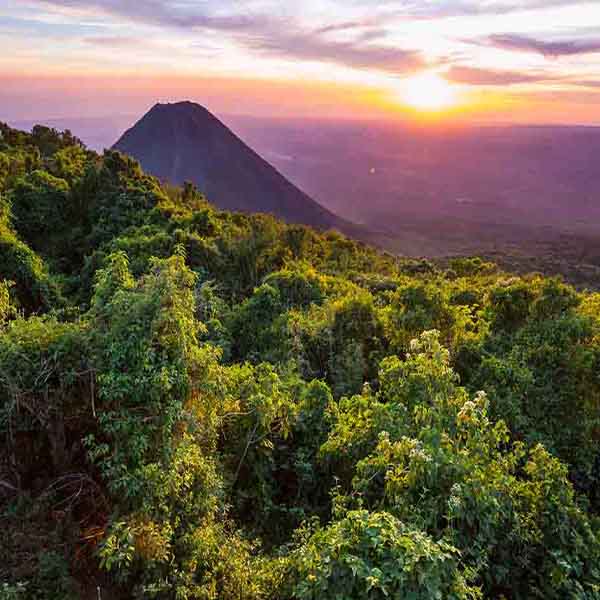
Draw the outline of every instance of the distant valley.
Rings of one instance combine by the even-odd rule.
[[[598,287],[600,281],[600,127],[434,126],[384,122],[291,121],[230,117],[227,123],[292,181],[332,211],[379,232],[374,241],[392,252],[413,256],[483,255],[509,268],[524,272],[533,270],[562,275],[578,285]]]

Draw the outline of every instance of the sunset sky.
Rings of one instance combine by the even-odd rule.
[[[141,113],[156,101],[193,99],[221,113],[287,116],[344,117],[408,116],[497,121],[600,124],[600,0],[295,0],[1,0],[0,5],[0,120]]]

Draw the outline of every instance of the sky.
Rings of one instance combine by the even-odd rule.
[[[0,120],[34,119],[142,114],[156,101],[195,100],[220,113],[283,117],[370,118],[384,117],[530,123],[600,124],[600,0],[189,0],[0,0]]]

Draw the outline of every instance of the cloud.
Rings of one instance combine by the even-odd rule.
[[[129,48],[139,46],[148,46],[150,41],[142,38],[132,37],[102,36],[95,36],[93,37],[84,38],[85,43],[95,46],[111,48]]]
[[[27,0],[34,4],[61,8],[99,11],[127,17],[134,20],[186,28],[205,27],[228,30],[253,28],[257,21],[263,21],[268,13],[278,13],[279,2],[275,0],[256,3],[251,0]],[[427,20],[440,18],[505,14],[518,11],[540,10],[556,7],[589,3],[589,0],[382,0],[374,5],[373,0],[352,0],[351,5],[355,8],[368,10],[371,16],[322,27],[323,32],[370,26],[378,27],[390,22],[390,19],[405,20]],[[347,7],[346,0],[336,0],[341,15]],[[256,5],[262,6],[262,14],[258,15],[254,9]],[[297,14],[302,14],[301,6]]]
[[[463,66],[454,66],[444,75],[446,79],[455,83],[485,86],[496,86],[515,85],[529,83],[534,83],[555,80],[560,78],[542,73],[524,73],[516,71],[497,70],[478,68]]]
[[[600,100],[600,90],[592,89],[585,91],[580,89],[574,90],[558,89],[560,90],[542,90],[519,95],[515,94],[513,98],[526,98],[531,101],[547,103],[555,103],[562,106],[568,110],[573,110],[573,108],[579,105],[588,106],[595,108]],[[566,121],[569,117],[573,117],[577,118],[577,113],[568,115],[567,119],[563,116],[562,119]],[[598,122],[597,112],[595,112],[594,121]]]
[[[503,49],[524,52],[528,52],[539,53],[548,57],[556,57],[586,54],[600,52],[600,38],[592,39],[553,41],[545,41],[530,37],[521,35],[508,33],[492,35],[485,39],[485,43]]]
[[[369,19],[336,23],[318,28],[312,33],[315,35],[323,35],[341,33],[353,33],[356,42],[371,42],[385,37],[386,33],[386,29],[381,26],[383,19],[372,18]]]
[[[350,21],[338,22],[323,26],[314,31],[315,33],[322,34],[336,33],[340,32],[355,31],[362,31],[366,29],[369,29],[380,24],[380,20],[376,18],[369,18],[367,19],[361,19]]]
[[[553,8],[563,6],[572,6],[576,4],[585,4],[587,0],[414,0],[406,1],[395,11],[397,17],[406,19],[425,20],[475,16],[500,15],[521,11],[529,11]],[[397,0],[388,0],[382,4],[393,6],[400,4]],[[370,0],[365,0],[365,4]]]
[[[503,13],[554,8],[555,7],[568,6],[570,7],[574,5],[587,3],[589,0],[493,0],[479,3],[483,5],[483,11]]]
[[[136,21],[186,28],[200,28],[204,27],[222,30],[251,30],[267,21],[274,25],[276,20],[267,15],[279,12],[277,0],[258,3],[263,12],[259,13],[252,7],[258,4],[248,0],[49,0],[28,0],[39,5],[62,8],[98,11],[126,17]],[[441,18],[501,14],[527,10],[537,10],[583,3],[587,0],[382,0],[374,6],[372,0],[352,0],[353,8],[368,10],[370,16],[323,26],[320,31],[326,33],[369,27],[378,28],[397,20],[427,20]],[[346,7],[346,0],[337,0],[341,15]],[[297,14],[303,14],[301,8]]]
[[[588,88],[593,90],[600,89],[600,80],[584,80],[570,79],[565,81],[566,84],[573,86],[579,87]]]
[[[184,0],[177,3],[167,0],[57,0],[38,0],[38,3],[62,8],[94,10],[129,19],[138,22],[188,30],[208,30],[226,32],[239,44],[259,52],[292,60],[329,62],[354,68],[384,70],[396,75],[411,72],[426,64],[420,52],[370,43],[382,36],[385,32],[377,26],[380,20],[376,17],[326,26],[316,30],[302,30],[294,20],[273,17],[267,14],[244,11],[237,5],[237,13],[211,13],[208,9],[212,3]],[[332,39],[331,34],[355,32],[351,41]],[[110,44],[110,39],[102,39],[99,43]]]
[[[274,25],[274,20],[266,15],[252,13],[242,10],[238,10],[229,14],[213,14],[205,9],[211,3],[186,0],[175,2],[167,0],[32,0],[36,4],[51,7],[90,11],[124,17],[136,22],[186,29],[198,29],[202,28],[229,31],[250,31]]]
[[[265,55],[296,61],[311,61],[337,64],[356,69],[378,70],[398,75],[409,73],[427,65],[424,55],[418,50],[390,46],[384,43],[386,31],[396,22],[472,15],[501,14],[518,10],[540,9],[571,4],[577,0],[384,0],[367,14],[335,23],[327,23],[316,29],[301,26],[295,18],[285,17],[268,2],[248,0],[143,0],[28,0],[34,3],[57,9],[83,10],[140,23],[188,31],[192,34],[206,32],[220,32],[239,46]],[[546,41],[507,32],[468,42],[523,52],[535,52],[554,57],[587,53],[600,51],[600,39],[585,39],[561,41]],[[455,71],[453,76],[467,80],[479,77],[482,85],[495,85],[531,82],[528,76],[517,74]],[[353,0],[353,8],[367,8],[367,0]],[[110,47],[111,40],[107,38],[96,42]],[[343,13],[342,0],[337,0]]]
[[[256,50],[281,57],[311,61],[333,62],[355,68],[364,69],[376,69],[385,71],[395,74],[403,74],[417,70],[426,64],[420,52],[387,46],[363,44],[359,41],[340,41],[330,39],[318,32],[291,31],[274,36],[258,38],[250,41],[249,45]]]

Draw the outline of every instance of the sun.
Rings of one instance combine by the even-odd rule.
[[[416,109],[426,111],[437,111],[449,108],[455,105],[458,100],[456,90],[442,77],[434,73],[421,73],[404,80],[402,85],[401,94],[402,100],[408,105]]]

